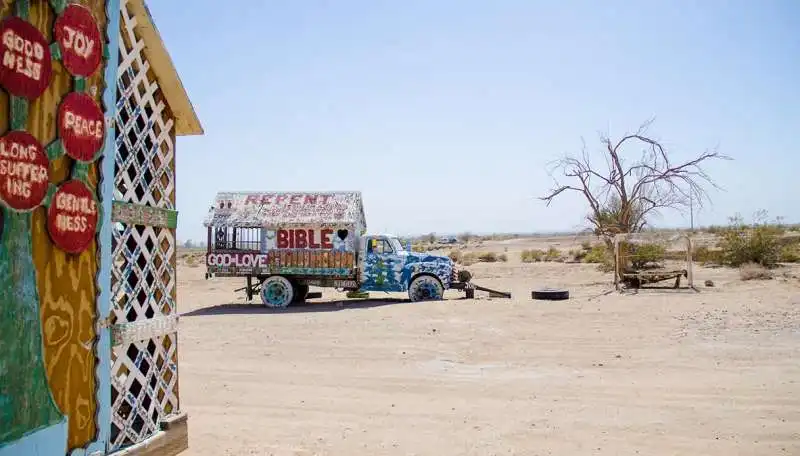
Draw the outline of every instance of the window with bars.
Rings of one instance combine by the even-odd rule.
[[[249,227],[245,228],[239,227],[216,227],[214,233],[215,237],[214,244],[215,249],[220,250],[242,250],[261,251],[261,233],[262,229],[259,227]]]

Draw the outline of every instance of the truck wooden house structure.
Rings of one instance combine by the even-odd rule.
[[[143,0],[12,0],[0,4],[0,310],[0,456],[104,455],[122,451],[126,454],[174,455],[188,446],[187,421],[181,410],[178,385],[176,266],[175,136],[202,134],[202,128]]]

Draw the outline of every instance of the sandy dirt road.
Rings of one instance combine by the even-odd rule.
[[[741,282],[734,270],[701,270],[698,279],[712,278],[717,284],[700,292],[642,291],[638,295],[600,294],[609,289],[608,277],[589,265],[553,263],[526,265],[512,263],[471,266],[479,283],[513,291],[515,298],[462,300],[457,292],[448,292],[446,301],[423,303],[381,300],[336,305],[337,293],[326,291],[324,299],[282,312],[269,311],[233,292],[243,280],[203,278],[204,267],[180,267],[179,276],[180,337],[179,342],[181,407],[189,413],[190,446],[185,455],[665,455],[800,455],[800,282],[796,278]],[[569,287],[573,299],[561,302],[531,301],[530,290],[542,286]]]

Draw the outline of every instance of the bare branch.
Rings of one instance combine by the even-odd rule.
[[[557,196],[567,191],[577,192],[583,195],[590,207],[587,219],[594,232],[603,236],[611,236],[617,233],[641,231],[646,225],[650,217],[666,209],[682,211],[691,205],[702,206],[704,200],[711,202],[705,187],[720,188],[703,169],[702,165],[713,159],[732,160],[715,149],[705,151],[692,159],[678,164],[673,164],[665,147],[657,140],[648,135],[647,131],[654,121],[654,117],[641,124],[636,132],[627,134],[615,141],[604,133],[600,133],[605,169],[595,167],[592,163],[584,141],[580,154],[576,156],[566,155],[553,163],[550,173],[555,185],[548,194],[540,198],[549,206]],[[635,144],[644,146],[636,160],[628,163],[624,156],[624,150]],[[552,173],[557,169],[571,183],[561,185]]]

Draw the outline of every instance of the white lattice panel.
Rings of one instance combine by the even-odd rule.
[[[116,223],[113,232],[112,303],[112,324],[128,331],[116,341],[112,354],[112,420],[110,448],[114,450],[143,441],[159,430],[161,420],[168,415],[178,412],[177,333],[171,325],[167,334],[162,334],[149,328],[158,321],[170,321],[177,313],[175,302],[176,275],[175,266],[176,242],[174,229],[121,223]],[[135,33],[136,19],[128,9],[127,0],[122,0],[120,31],[120,64],[117,85],[115,184],[114,200],[174,210],[175,192],[174,145],[172,138],[174,123],[144,54],[144,41]],[[137,328],[148,328],[148,331],[133,331]]]
[[[176,285],[176,272],[172,262],[175,252],[175,240],[172,229],[117,223],[112,238],[114,265],[112,272],[112,309],[116,322],[127,323],[174,313],[176,309],[173,297]]]
[[[115,347],[112,352],[112,416],[110,443],[111,449],[116,449],[140,442],[159,430],[159,423],[163,417],[178,410],[178,401],[175,392],[177,388],[177,370],[176,333]]]
[[[150,66],[143,53],[144,43],[134,32],[135,20],[126,8],[127,1],[123,0],[120,45],[120,63],[117,90],[116,142],[117,148],[115,179],[115,200],[170,209],[174,209],[175,176],[173,167],[174,159],[174,145],[171,134],[174,127],[174,120],[168,117],[166,104],[160,93],[158,84],[148,71]]]

